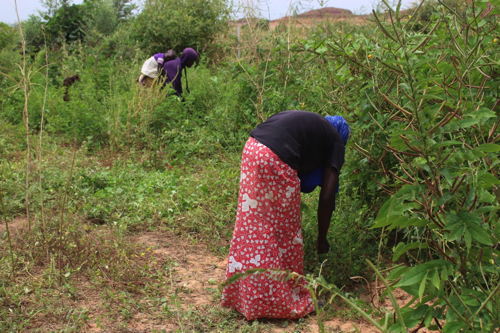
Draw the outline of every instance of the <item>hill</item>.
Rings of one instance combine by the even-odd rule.
[[[290,20],[292,20],[299,25],[306,27],[317,25],[318,21],[327,20],[343,20],[349,18],[357,19],[360,16],[355,15],[349,10],[339,8],[331,7],[326,7],[319,9],[311,10],[297,15],[292,17],[285,17],[270,21],[270,29],[274,28],[281,23],[286,23]]]
[[[326,7],[321,9],[311,10],[301,14],[297,15],[298,18],[304,18],[302,19],[309,18],[333,18],[331,19],[338,18],[342,18],[354,16],[354,15],[350,10],[332,7]]]

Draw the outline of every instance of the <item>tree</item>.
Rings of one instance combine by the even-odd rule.
[[[63,1],[62,6],[57,9],[52,17],[48,18],[48,22],[45,24],[45,28],[50,41],[53,43],[59,44],[63,42],[73,42],[83,40],[85,34],[84,30],[85,26],[85,13],[92,7],[88,1],[80,5],[72,4],[74,5],[69,5],[67,0]]]
[[[40,0],[40,3],[42,7],[46,9],[46,11],[44,11],[38,10],[39,15],[42,17],[47,17],[47,19],[52,17],[60,6],[64,3],[63,2],[62,0]]]
[[[132,32],[134,39],[137,40],[142,49],[146,51],[150,54],[161,52],[174,48],[178,52],[182,51],[185,47],[191,47],[197,49],[201,49],[210,44],[218,34],[226,29],[230,10],[226,0],[146,0],[143,11],[138,16],[134,23],[134,28]]]
[[[131,3],[133,1],[129,0],[113,0],[114,7],[115,7],[117,12],[117,16],[119,20],[123,20],[129,18],[137,7],[135,4]]]
[[[116,5],[115,7],[116,0],[98,0],[93,3],[93,7],[88,16],[87,24],[90,29],[94,28],[99,32],[108,37],[115,29],[118,24],[118,11]]]

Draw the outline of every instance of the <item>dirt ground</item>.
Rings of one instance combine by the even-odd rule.
[[[232,322],[237,330],[242,327],[249,327],[244,317],[230,310],[220,307],[220,293],[218,286],[224,279],[227,262],[227,258],[214,255],[207,250],[207,245],[181,235],[160,231],[153,231],[126,236],[125,241],[132,246],[149,250],[147,263],[154,263],[154,270],[159,270],[163,267],[169,267],[162,275],[158,275],[158,289],[143,289],[131,297],[132,301],[111,297],[104,296],[117,291],[84,278],[77,279],[75,286],[78,291],[78,297],[63,300],[62,308],[78,309],[85,312],[86,319],[79,327],[81,332],[172,332],[204,331],[202,327],[215,327],[199,325],[203,320]],[[345,305],[333,305],[330,317],[324,322],[328,332],[350,332],[355,331],[354,323],[362,333],[374,332],[378,331]],[[259,321],[260,331],[281,332],[318,332],[317,315],[312,315],[299,322],[279,320],[267,320]],[[31,321],[33,331],[58,330],[57,318],[47,313]],[[8,223],[13,238],[26,230],[26,219],[16,219]],[[363,290],[359,290],[363,299],[369,303],[377,286],[372,284],[368,287],[364,284]],[[396,290],[395,294],[401,307],[412,298],[400,290]],[[162,306],[154,303],[152,293],[156,299],[162,299],[170,310],[168,317],[158,309]],[[101,226],[99,230],[104,233],[109,232],[109,227]],[[221,329],[210,329],[207,331],[230,331],[225,326]],[[378,305],[390,309],[390,301]],[[125,318],[119,314],[126,310],[131,313]],[[5,226],[1,225],[0,232],[5,232]],[[213,315],[214,311],[220,314]]]

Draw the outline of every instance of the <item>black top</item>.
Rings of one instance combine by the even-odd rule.
[[[304,111],[295,111],[284,111],[274,115],[269,118],[264,122],[258,125],[251,133],[252,137],[272,150],[283,161],[300,173],[305,173],[310,172],[321,166],[331,166],[337,169],[339,173],[344,162],[345,148],[343,141],[335,128],[323,117],[315,113]]]

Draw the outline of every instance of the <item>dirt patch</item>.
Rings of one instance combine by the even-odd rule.
[[[172,271],[171,289],[182,290],[182,305],[184,309],[200,310],[206,307],[220,307],[219,299],[209,290],[218,287],[213,282],[221,283],[224,279],[227,262],[227,258],[218,257],[208,252],[205,244],[194,242],[192,243],[180,236],[170,235],[158,232],[134,236],[130,241],[153,248],[154,256],[172,261],[175,267]],[[376,332],[377,330],[367,322],[362,319],[351,320],[347,319],[329,318],[325,323],[326,328],[340,332],[348,332],[356,329],[353,323],[363,332]],[[289,325],[283,320],[262,320],[261,323],[271,332],[283,332],[296,331],[296,325]],[[139,331],[153,328],[148,323],[151,319],[145,314],[135,316],[134,321],[129,323],[129,328]],[[305,318],[304,329],[313,332],[319,332],[316,314]],[[170,323],[169,328],[179,328],[179,323]],[[246,322],[241,315],[236,321]],[[298,321],[288,321],[293,323]]]
[[[221,283],[224,279],[227,262],[227,258],[221,258],[210,254],[207,250],[206,245],[195,242],[191,245],[189,241],[179,236],[156,233],[147,233],[133,238],[132,240],[139,244],[154,248],[153,253],[160,259],[166,259],[171,260],[174,267],[172,273],[171,288],[175,289],[180,287],[187,296],[182,298],[186,301],[185,305],[202,305],[212,303],[212,294],[207,291],[207,288],[216,288],[212,283]]]
[[[8,221],[7,220],[8,227],[11,234],[12,235],[18,234],[22,232],[22,230],[27,230],[28,228],[28,222],[27,218],[23,217],[17,217],[12,220]],[[2,233],[6,232],[6,228],[5,221],[1,220],[0,221],[0,233]]]
[[[258,326],[258,332],[319,332],[318,315],[312,315],[298,321],[282,320],[261,320],[254,322],[247,322],[242,315],[220,306],[221,293],[218,287],[224,278],[228,258],[214,255],[207,250],[207,244],[165,231],[146,232],[121,238],[108,226],[103,225],[86,231],[90,238],[100,243],[102,247],[92,247],[93,251],[102,251],[102,261],[109,255],[117,255],[109,247],[122,251],[128,250],[120,257],[122,261],[114,266],[122,268],[128,275],[124,276],[113,270],[111,261],[97,262],[80,273],[69,269],[64,283],[59,283],[60,271],[41,264],[32,267],[27,276],[18,275],[16,281],[17,286],[12,289],[19,297],[6,298],[0,306],[18,310],[16,316],[8,319],[16,321],[23,317],[24,324],[29,330],[56,331],[71,327],[73,332],[159,332],[190,331],[207,332],[214,331],[223,332],[248,331],[249,327]],[[345,304],[340,302],[328,306],[322,316],[326,329],[331,332],[349,332],[355,330],[355,324],[362,333],[376,332],[375,328]],[[371,304],[373,299],[377,307],[392,308],[389,300],[380,303],[373,295],[376,285],[365,285],[358,291],[365,302]],[[26,229],[27,219],[14,219],[8,224],[14,234]],[[395,293],[401,307],[412,298],[398,289]],[[34,281],[42,287],[32,290]],[[130,267],[135,267],[133,273]]]

